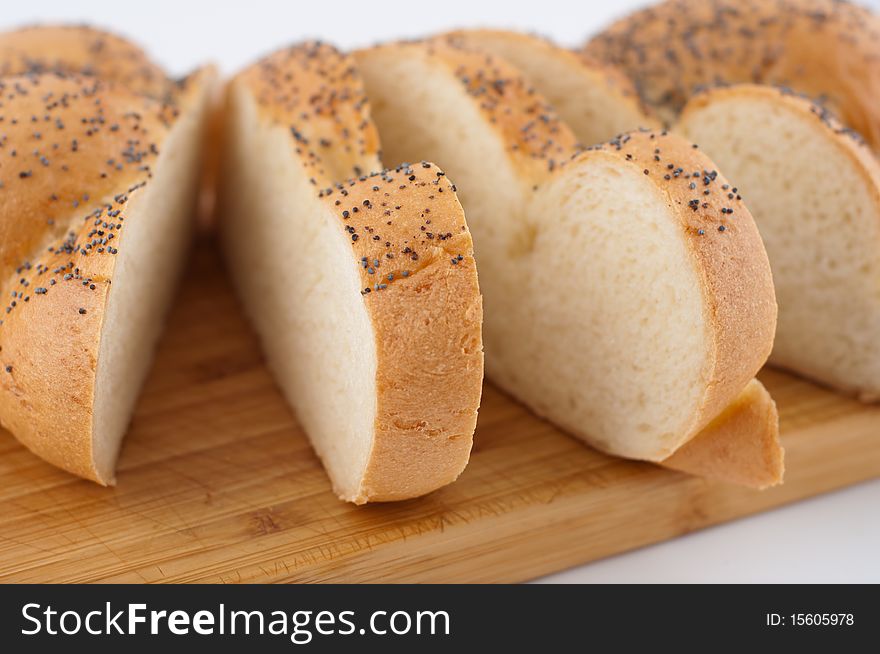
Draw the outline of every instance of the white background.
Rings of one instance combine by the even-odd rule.
[[[141,43],[153,57],[173,74],[182,74],[200,64],[213,60],[227,74],[280,46],[306,38],[321,38],[344,48],[367,45],[380,40],[413,37],[455,27],[486,26],[516,28],[548,35],[567,45],[575,45],[614,18],[642,4],[644,0],[622,0],[601,2],[541,0],[528,2],[457,0],[441,2],[392,2],[324,0],[293,2],[250,0],[244,2],[59,0],[52,2],[3,2],[0,26],[5,29],[26,23],[53,21],[88,22],[123,33]],[[552,576],[548,581],[563,582],[750,582],[755,581],[880,582],[880,480],[853,488]],[[878,9],[880,0],[862,0]]]

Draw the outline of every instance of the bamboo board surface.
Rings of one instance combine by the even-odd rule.
[[[124,446],[116,488],[102,488],[59,471],[37,459],[3,431],[0,440],[0,581],[131,582],[398,582],[492,582],[524,580],[880,476],[880,407],[867,407],[779,371],[767,370],[760,376],[779,404],[786,455],[786,484],[763,493],[710,482],[645,464],[606,457],[578,443],[486,384],[471,463],[458,482],[417,501],[356,507],[337,501],[319,462],[271,379],[209,239],[199,241]]]

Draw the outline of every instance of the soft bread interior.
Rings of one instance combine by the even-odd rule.
[[[503,142],[449,68],[430,58],[400,57],[379,49],[357,53],[386,156],[396,161],[426,157],[438,163],[455,181],[473,234],[485,304],[486,365],[490,377],[544,415],[602,449],[623,456],[658,461],[665,458],[703,426],[694,424],[712,365],[699,278],[691,258],[686,255],[682,232],[664,196],[634,167],[593,152],[566,170],[553,184],[534,193],[515,168]]]
[[[497,366],[503,385],[521,389],[543,415],[552,416],[565,429],[576,432],[587,427],[599,448],[627,457],[660,460],[676,449],[695,432],[694,416],[703,400],[708,367],[712,364],[701,282],[679,225],[662,192],[635,167],[597,151],[574,163],[549,186],[542,187],[528,209],[536,233],[531,250],[518,263],[527,273],[513,272],[527,290],[501,298],[504,313],[518,316],[518,329],[529,336],[512,341]]]
[[[189,246],[193,212],[197,201],[204,121],[211,75],[207,73],[192,82],[201,84],[193,103],[179,117],[164,141],[150,181],[143,189],[133,193],[129,202],[126,226],[120,233],[115,270],[104,313],[97,364],[93,417],[92,458],[98,481],[113,484],[116,460],[141,387],[150,368],[152,358]]]
[[[538,38],[518,33],[489,30],[467,30],[453,33],[451,38],[473,49],[490,53],[515,65],[520,73],[543,95],[571,128],[583,144],[590,145],[606,141],[621,133],[643,127],[655,127],[658,122],[641,111],[634,89],[623,75],[609,68],[583,59],[576,54]]]
[[[232,82],[228,97],[222,178],[235,185],[220,189],[220,210],[225,216],[223,234],[230,272],[248,314],[260,334],[268,362],[333,480],[336,492],[345,499],[358,498],[373,439],[377,407],[375,334],[361,292],[360,278],[347,234],[326,203],[320,200],[290,142],[289,129],[260,119],[254,97],[243,84]]]
[[[717,91],[686,109],[678,129],[698,143],[736,183],[756,219],[769,256],[779,305],[778,329],[771,362],[872,400],[880,397],[880,247],[880,204],[877,187],[880,176],[876,162],[865,156],[855,156],[860,146],[842,136],[794,98],[782,98],[776,89],[759,90],[753,86]]]

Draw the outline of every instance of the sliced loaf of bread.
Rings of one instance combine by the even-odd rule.
[[[684,140],[663,132],[635,132],[581,152],[574,134],[511,64],[449,38],[377,47],[355,53],[387,153],[396,161],[426,156],[442,165],[455,179],[474,237],[486,307],[484,331],[488,374],[499,385],[538,412],[594,446],[617,455],[662,463],[690,442],[694,447],[674,467],[758,486],[777,483],[783,471],[773,401],[749,384],[772,348],[776,308],[767,257],[747,207],[723,191],[729,184],[708,158]],[[762,455],[718,459],[712,434]]]
[[[676,129],[696,141],[738,182],[729,193],[744,196],[754,214],[769,254],[779,305],[778,333],[770,361],[868,400],[880,400],[880,252],[880,163],[858,134],[844,127],[824,109],[788,91],[766,86],[744,85],[712,90],[695,96],[686,107]]]
[[[379,158],[380,143],[353,59],[324,44],[306,43],[273,54],[238,74],[229,85],[218,205],[229,272],[263,344],[270,367],[325,466],[338,497],[356,503],[407,499],[427,493],[455,480],[468,462],[481,391],[483,365],[481,333],[482,307],[470,235],[454,187],[441,170],[427,162],[384,169]]]
[[[3,146],[0,150],[0,295],[4,299],[0,320],[0,423],[36,454],[59,467],[102,484],[114,483],[117,456],[185,257],[197,188],[205,111],[212,74],[204,70],[179,83],[171,83],[136,49],[109,35],[82,28],[35,28],[0,36],[0,69],[8,75],[0,80],[3,97]],[[97,44],[106,44],[110,52],[128,54],[105,58]],[[112,73],[116,80],[93,76],[97,72]]]

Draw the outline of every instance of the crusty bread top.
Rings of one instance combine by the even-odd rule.
[[[57,25],[41,25],[0,33],[0,77],[30,73],[57,72],[96,77],[122,85],[138,93],[162,99],[169,91],[171,84],[162,69],[150,60],[141,49],[129,41],[113,34],[87,26]]]
[[[124,207],[128,194],[147,182],[161,142],[177,111],[96,79],[49,73],[1,79],[3,136],[0,166],[0,232],[0,283],[7,285],[14,282],[22,296],[43,295],[34,289],[61,283],[65,274],[105,279],[112,269],[114,239],[124,223]]]
[[[473,29],[471,30],[457,30],[447,35],[451,43],[478,50],[484,49],[505,59],[502,49],[492,46],[503,46],[503,52],[521,51],[524,56],[539,53],[542,57],[551,58],[562,66],[575,72],[583,78],[584,84],[603,87],[608,94],[616,97],[621,104],[630,105],[632,113],[644,115],[645,123],[640,125],[628,125],[628,129],[654,126],[650,108],[644,104],[632,81],[627,75],[617,68],[583,52],[573,51],[559,46],[546,37],[513,31],[486,29]],[[531,83],[537,86],[537,80]]]
[[[0,199],[0,273],[26,263],[38,244],[52,246],[51,240],[71,240],[66,225],[90,209],[99,209],[102,199],[143,183],[149,176],[149,166],[158,152],[158,145],[184,106],[194,101],[199,88],[214,74],[206,68],[172,84],[138,47],[117,36],[85,26],[32,26],[0,34],[0,68],[2,95],[2,166],[0,174],[3,184]],[[110,254],[108,248],[84,246],[81,254]],[[0,277],[0,289],[6,280]]]
[[[715,167],[711,160],[693,144],[673,134],[644,130],[623,135],[608,143],[589,147],[585,153],[574,158],[572,163],[597,151],[622,159],[652,179],[667,198],[671,209],[677,215],[704,286],[708,314],[705,319],[711,330],[715,350],[702,409],[692,425],[691,436],[705,426],[732,402],[765,363],[771,351],[775,332],[777,306],[769,264],[755,221],[737,190]]]
[[[491,41],[508,43],[510,47],[541,51],[577,67],[582,68],[599,83],[617,92],[622,96],[638,101],[640,99],[635,86],[627,76],[615,67],[604,63],[584,52],[574,51],[560,47],[550,39],[540,35],[521,32],[495,29],[469,29],[453,31],[444,36],[452,43],[479,50],[482,44]]]
[[[588,54],[619,67],[632,78],[646,103],[657,108],[670,123],[698,86],[746,82],[787,86],[823,101],[849,126],[863,133],[874,149],[880,149],[880,32],[880,22],[870,11],[840,0],[670,0],[629,15],[593,38],[586,48]]]
[[[297,154],[308,170],[317,195],[333,208],[346,226],[355,252],[360,261],[365,294],[386,289],[393,281],[403,279],[423,268],[445,251],[452,265],[469,256],[472,246],[452,184],[439,169],[428,163],[404,164],[392,169],[384,169],[380,160],[379,136],[369,114],[369,105],[362,82],[351,57],[322,42],[308,42],[276,52],[240,73],[235,81],[247,85],[267,119],[288,127]],[[414,215],[421,216],[418,224],[411,221]]]
[[[331,46],[320,42],[308,42],[275,52],[240,73],[235,79],[248,85],[263,111],[275,121],[289,126],[297,151],[310,171],[316,188],[323,189],[345,180],[380,170],[378,132],[369,117],[369,107],[363,86],[352,60]]]
[[[392,44],[384,47],[395,48],[401,56],[427,56],[436,58],[450,68],[476,102],[484,116],[500,133],[514,163],[536,183],[544,179],[579,149],[577,138],[568,126],[563,123],[553,108],[526,81],[515,67],[499,58],[485,53],[476,54],[453,36],[443,36],[418,43]]]

